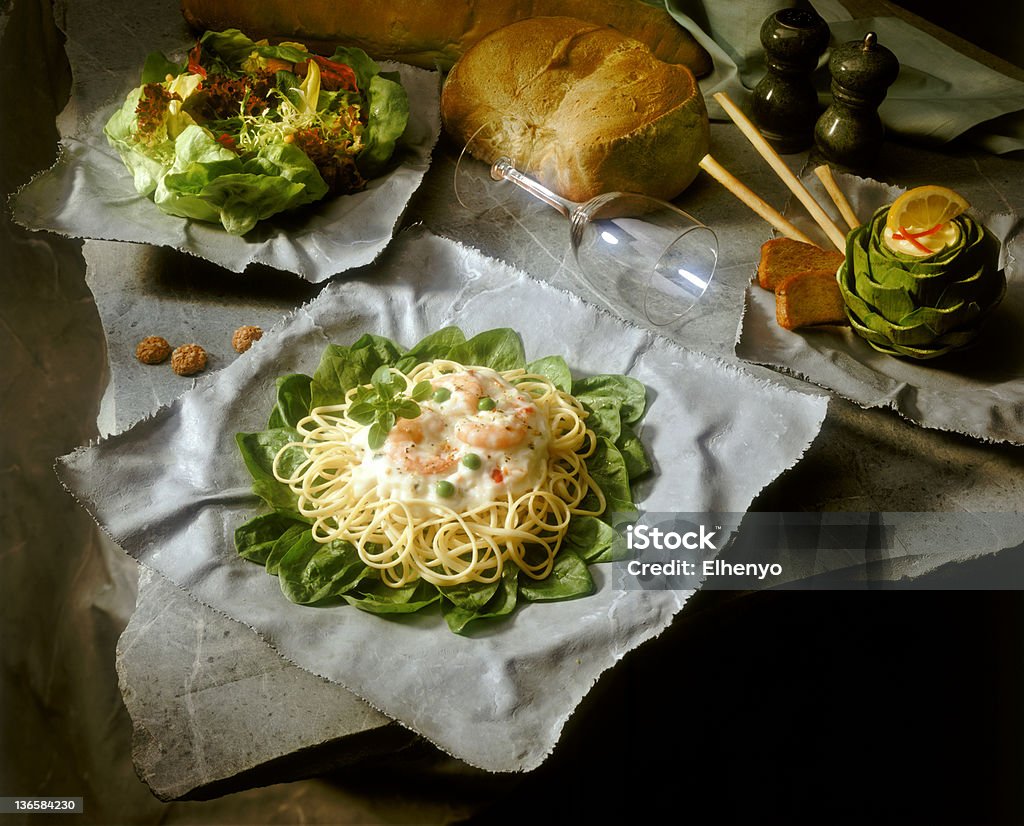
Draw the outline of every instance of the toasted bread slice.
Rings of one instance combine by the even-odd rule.
[[[835,274],[809,271],[791,275],[776,286],[776,317],[779,325],[790,330],[806,326],[822,324],[847,324],[845,306]]]
[[[779,236],[766,242],[761,246],[761,255],[757,273],[760,286],[769,290],[776,291],[779,283],[790,276],[799,273],[815,273],[828,274],[834,277],[845,256],[838,251],[824,250],[810,244]]]

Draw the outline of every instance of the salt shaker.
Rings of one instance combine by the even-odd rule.
[[[878,43],[875,32],[869,32],[862,41],[851,41],[834,49],[829,61],[832,83],[833,102],[817,122],[814,133],[816,145],[825,158],[837,164],[853,169],[867,167],[875,160],[881,147],[884,132],[878,109],[899,72],[899,62],[891,51]]]
[[[828,24],[812,9],[785,8],[772,14],[762,24],[760,36],[765,52],[767,74],[754,89],[751,105],[752,118],[764,138],[781,154],[797,152],[811,146],[815,121],[819,113],[817,95],[811,78],[818,60],[828,44],[830,34]]]

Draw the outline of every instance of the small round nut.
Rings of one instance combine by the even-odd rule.
[[[207,355],[204,349],[196,344],[185,344],[175,349],[171,356],[171,365],[175,373],[182,376],[188,376],[200,372],[207,366]]]
[[[251,347],[253,343],[261,338],[263,334],[262,330],[259,326],[245,325],[234,331],[232,338],[232,344],[235,350],[240,353],[244,353]]]
[[[157,336],[148,336],[141,340],[136,347],[136,357],[141,363],[152,365],[161,363],[166,360],[171,353],[172,349],[170,345],[164,338]]]

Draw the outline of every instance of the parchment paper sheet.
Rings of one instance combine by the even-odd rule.
[[[131,176],[102,132],[105,122],[137,85],[146,53],[159,49],[170,55],[185,53],[191,43],[176,2],[128,4],[119,0],[99,14],[71,3],[63,10],[75,86],[72,104],[61,119],[61,154],[56,164],[24,187],[14,199],[14,218],[29,229],[49,230],[65,236],[163,245],[200,257],[239,273],[253,262],[292,272],[316,284],[337,273],[370,263],[388,245],[407,203],[422,181],[440,131],[439,74],[395,63],[381,63],[383,70],[398,71],[410,99],[410,122],[396,150],[394,169],[370,182],[365,192],[330,199],[265,221],[243,237],[231,236],[218,226],[168,215],[135,191]]]
[[[236,431],[263,428],[274,396],[274,377],[293,371],[312,372],[327,341],[349,343],[368,330],[410,345],[432,330],[455,323],[469,335],[498,326],[512,326],[521,332],[529,358],[561,353],[578,372],[627,372],[645,383],[652,399],[640,434],[658,469],[639,490],[642,507],[653,511],[744,512],[757,492],[800,459],[818,432],[826,412],[827,398],[801,394],[754,378],[732,366],[680,348],[465,247],[415,229],[401,235],[375,264],[343,282],[334,281],[227,368],[205,378],[171,405],[127,431],[62,458],[58,470],[65,484],[128,553],[190,591],[197,599],[252,627],[288,660],[335,681],[464,761],[492,771],[528,770],[539,765],[554,746],[565,721],[599,675],[632,648],[664,631],[691,592],[614,591],[608,566],[592,567],[599,590],[594,596],[569,602],[528,605],[509,621],[467,638],[451,634],[437,612],[392,621],[350,608],[316,609],[289,604],[264,568],[237,558],[231,541],[234,529],[253,515],[258,505],[233,440]]]
[[[1024,254],[1021,219],[1013,214],[976,216],[1003,242],[1002,261],[1008,279],[1006,296],[987,321],[975,344],[964,351],[930,361],[916,362],[879,353],[847,327],[827,326],[790,331],[776,324],[774,294],[753,283],[746,288],[744,311],[738,331],[735,352],[741,359],[788,372],[831,390],[865,408],[886,407],[925,427],[969,435],[986,441],[1024,444],[1024,277],[1018,263]],[[841,173],[837,177],[860,220],[868,220],[877,208],[896,199],[903,189]],[[787,217],[813,238],[824,240],[822,232],[797,206]],[[810,175],[803,180],[820,204],[831,205],[817,177]],[[836,213],[837,226],[846,227]]]

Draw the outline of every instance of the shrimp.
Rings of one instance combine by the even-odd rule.
[[[436,389],[444,388],[451,392],[451,396],[443,402],[445,409],[453,413],[465,415],[471,415],[477,411],[479,401],[484,395],[484,389],[482,383],[474,376],[468,372],[442,375],[432,380],[431,384]]]
[[[496,411],[489,415],[464,419],[456,425],[455,434],[460,440],[474,447],[487,450],[505,450],[516,446],[523,442],[527,435],[529,429],[522,409],[512,414]]]
[[[437,413],[424,409],[419,416],[413,419],[399,418],[387,437],[384,452],[391,462],[407,472],[423,475],[435,475],[448,472],[455,466],[457,459],[451,446],[442,437],[445,422]]]

